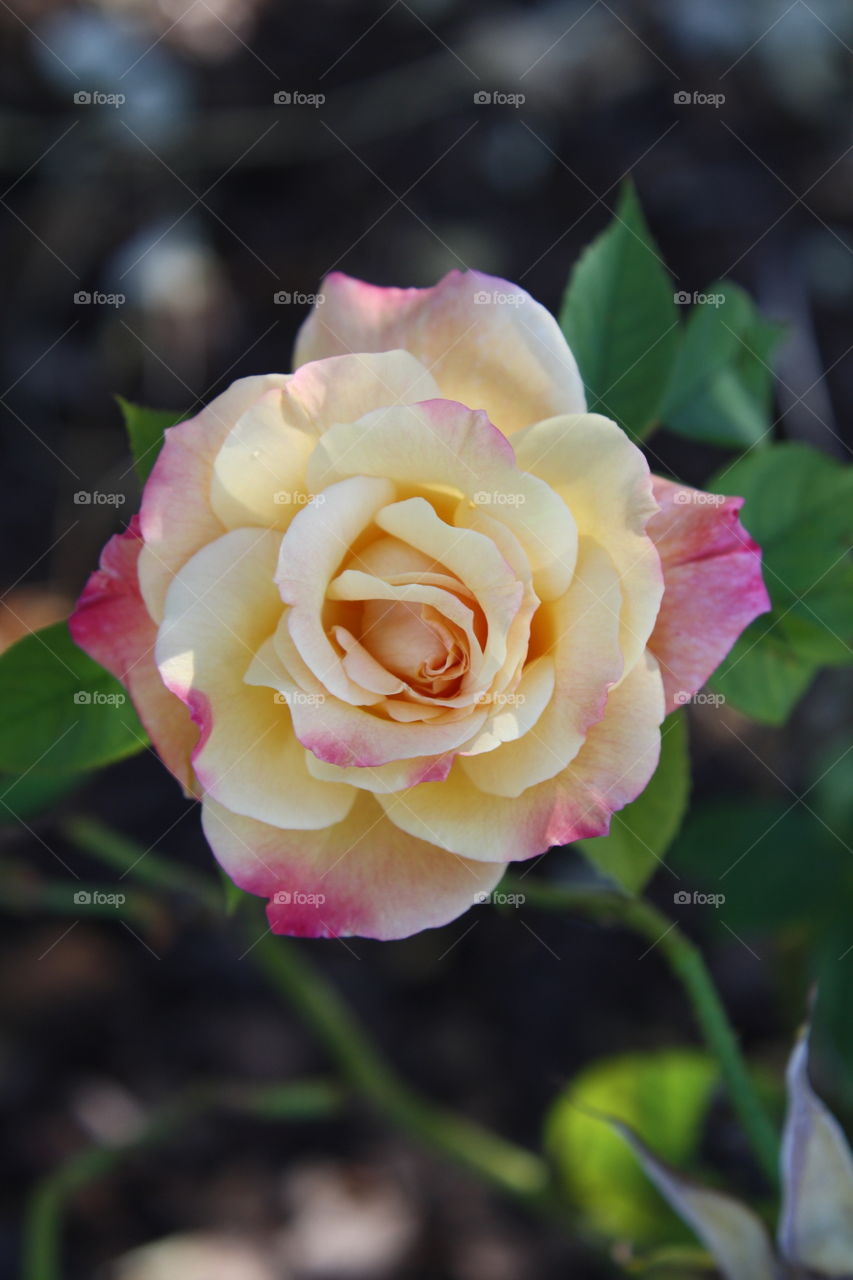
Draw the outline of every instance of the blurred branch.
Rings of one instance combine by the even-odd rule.
[[[730,1099],[761,1168],[773,1187],[779,1183],[779,1139],[774,1125],[754,1086],[726,1011],[700,951],[675,922],[646,900],[628,897],[616,892],[546,885],[511,877],[502,881],[502,888],[523,894],[527,903],[543,909],[582,914],[605,926],[614,925],[633,930],[658,949],[686,991],[708,1048],[717,1059]]]
[[[79,816],[69,818],[60,824],[61,833],[72,845],[121,873],[121,878],[132,873],[139,880],[170,892],[188,894],[202,902],[205,907],[219,915],[223,912],[224,896],[216,883],[177,862],[142,847],[94,819]]]
[[[196,1086],[179,1099],[155,1110],[140,1131],[129,1141],[111,1147],[97,1146],[86,1149],[67,1160],[37,1185],[30,1199],[23,1229],[23,1253],[22,1280],[60,1280],[60,1250],[64,1211],[69,1200],[81,1188],[113,1171],[127,1157],[170,1140],[178,1130],[194,1119],[210,1111],[229,1110],[270,1121],[322,1119],[339,1110],[343,1100],[342,1092],[333,1084],[320,1080],[305,1080],[282,1085],[251,1087],[236,1085],[210,1084]]]
[[[437,1151],[480,1176],[485,1182],[551,1216],[561,1208],[552,1187],[550,1169],[541,1157],[502,1138],[452,1112],[436,1106],[409,1088],[380,1056],[344,1001],[291,940],[266,933],[252,950],[268,980],[286,998],[322,1042],[349,1084],[395,1124]]]

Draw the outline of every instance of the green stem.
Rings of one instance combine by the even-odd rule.
[[[44,1178],[36,1187],[29,1201],[23,1231],[23,1255],[22,1280],[59,1280],[62,1227],[65,1207],[70,1198],[81,1188],[109,1173],[127,1156],[167,1141],[183,1126],[193,1119],[211,1110],[229,1109],[275,1121],[323,1118],[337,1110],[343,1101],[340,1089],[325,1081],[308,1080],[249,1089],[239,1086],[209,1085],[196,1087],[181,1098],[154,1111],[143,1128],[130,1141],[110,1147],[91,1147],[73,1156]]]
[[[395,1124],[497,1188],[549,1215],[558,1208],[548,1165],[540,1157],[423,1098],[405,1084],[382,1059],[343,1000],[290,940],[266,933],[252,950],[270,983],[287,999],[324,1045],[348,1083]]]
[[[223,909],[223,896],[214,882],[177,862],[144,848],[94,819],[80,816],[67,818],[59,827],[67,840],[82,851],[121,873],[121,878],[130,874],[141,881],[171,892],[188,894],[199,900],[208,908],[220,913]]]
[[[542,909],[574,912],[585,915],[599,924],[621,926],[636,932],[661,953],[689,996],[698,1024],[709,1049],[716,1057],[733,1106],[761,1168],[774,1187],[779,1182],[779,1140],[776,1129],[753,1083],[728,1016],[700,951],[672,920],[646,900],[629,898],[615,892],[552,886],[513,877],[504,880],[501,887],[524,895],[526,902]]]

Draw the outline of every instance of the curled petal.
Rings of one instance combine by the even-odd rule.
[[[845,1276],[853,1273],[853,1157],[846,1139],[838,1123],[812,1089],[808,1074],[808,1035],[806,1031],[795,1047],[788,1066],[788,1110],[784,1128],[782,1159],[783,1183],[783,1204],[779,1230],[779,1244],[783,1256],[792,1263],[822,1275]]]
[[[314,308],[297,336],[294,365],[348,352],[373,352],[403,349],[416,355],[437,379],[442,396],[484,411],[505,435],[552,414],[583,412],[586,400],[576,362],[554,318],[522,289],[503,280],[476,272],[451,271],[435,287],[424,289],[382,288],[333,272],[320,286],[324,301]]]

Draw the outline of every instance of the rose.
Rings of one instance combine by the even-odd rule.
[[[171,429],[144,492],[140,518],[109,543],[71,622],[76,641],[124,681],[163,760],[203,806],[203,825],[216,856],[239,886],[268,898],[272,929],[295,934],[397,937],[450,920],[497,884],[508,862],[608,830],[610,817],[643,790],[657,763],[663,713],[701,685],[751,619],[768,607],[757,549],[738,522],[739,499],[683,503],[684,487],[651,478],[642,454],[613,422],[587,412],[576,363],[551,315],[512,287],[476,273],[452,273],[430,290],[383,289],[333,274],[298,337],[295,373],[238,381],[192,420]]]

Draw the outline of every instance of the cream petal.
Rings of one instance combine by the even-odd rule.
[[[555,777],[530,788],[515,799],[483,793],[470,780],[458,760],[445,783],[426,783],[399,794],[378,797],[390,819],[405,831],[469,858],[509,861],[536,856],[552,846],[607,833],[612,815],[631,801],[645,788],[657,764],[660,746],[659,725],[665,710],[661,677],[654,659],[648,654],[610,694],[603,719],[591,727],[583,747],[571,764]]]
[[[626,671],[630,670],[644,651],[656,619],[663,594],[663,577],[660,559],[645,527],[658,508],[653,498],[649,470],[642,453],[616,424],[594,413],[578,416],[562,416],[535,424],[514,438],[519,465],[547,480],[565,500],[574,517],[580,535],[594,539],[608,552],[620,576],[622,593],[621,642]]]
[[[271,390],[283,387],[287,381],[287,375],[272,374],[239,379],[191,419],[167,430],[162,448],[143,492],[140,516],[140,525],[145,544],[140,554],[138,570],[141,593],[150,614],[157,624],[162,620],[166,593],[173,576],[196,551],[222,534],[224,527],[212,508],[210,499],[214,459],[234,423],[255,403]]]
[[[324,302],[314,308],[298,334],[294,364],[346,352],[384,351],[399,348],[412,352],[435,374],[443,396],[484,410],[506,435],[541,418],[560,413],[582,413],[586,407],[582,382],[575,361],[554,317],[517,285],[481,273],[452,271],[431,289],[381,288],[333,272],[320,285]]]
[[[407,835],[387,821],[373,797],[361,791],[346,819],[317,832],[288,831],[232,813],[209,799],[203,805],[203,826],[213,851],[228,875],[244,890],[269,898],[268,915],[273,932],[312,937],[338,937],[358,935],[387,941],[448,923],[487,895],[499,881],[505,869],[503,865],[464,860]]]
[[[205,791],[236,812],[281,826],[317,829],[344,817],[353,802],[352,788],[319,782],[308,773],[287,705],[267,689],[247,684],[243,678],[254,656],[275,627],[283,608],[273,580],[280,535],[274,531],[248,529],[231,531],[198,552],[176,576],[167,595],[165,617],[157,636],[156,657],[162,680],[189,707],[202,732],[192,762]]]
[[[309,463],[309,483],[317,490],[347,475],[386,475],[407,486],[431,485],[462,493],[465,499],[457,508],[457,523],[472,527],[469,512],[485,506],[494,518],[508,526],[525,549],[535,588],[541,599],[557,598],[571,581],[577,550],[577,530],[567,504],[541,479],[517,469],[511,446],[484,414],[444,399],[372,412],[355,422],[338,425],[324,435]]]
[[[605,715],[609,691],[622,676],[623,663],[619,643],[620,588],[618,576],[605,551],[587,539],[582,539],[580,560],[574,582],[563,599],[550,606],[551,652],[556,672],[554,694],[541,714],[527,728],[527,732],[488,755],[462,758],[459,766],[483,792],[509,797],[519,796],[523,791],[560,773],[580,753],[590,727]]]
[[[323,494],[323,503],[305,508],[294,519],[281,542],[275,578],[283,600],[291,606],[288,616],[289,631],[300,656],[329,694],[357,705],[373,700],[347,676],[340,659],[325,630],[323,608],[328,585],[356,539],[395,495],[394,485],[389,480],[376,477],[356,476],[332,485]]]

